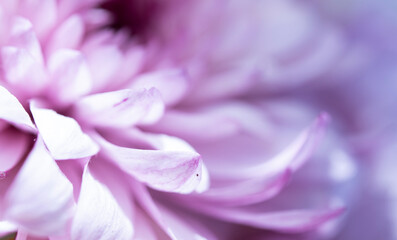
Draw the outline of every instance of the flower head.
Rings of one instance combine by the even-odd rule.
[[[355,80],[367,66],[377,72],[370,57],[382,54],[370,41],[356,41],[349,34],[349,27],[338,25],[338,21],[351,21],[338,11],[328,12],[332,8],[319,3],[302,3],[285,0],[275,1],[154,1],[89,0],[85,1],[54,0],[6,1],[0,3],[0,230],[0,237],[16,232],[21,239],[30,237],[76,239],[202,239],[263,238],[278,239],[286,235],[317,239],[332,239],[351,215],[345,209],[352,209],[362,188],[362,179],[378,178],[377,174],[364,175],[358,152],[367,138],[360,133],[352,134],[345,130],[350,123],[372,127],[383,122],[371,122],[368,117],[358,120],[355,116],[366,116],[364,112],[358,111],[345,116],[346,106],[338,101],[328,101],[327,96],[351,97],[341,86],[356,86]],[[325,130],[332,117],[335,124],[325,136]],[[358,93],[350,103],[362,101]],[[374,147],[371,152],[382,153],[387,151]],[[379,114],[374,103],[370,113]],[[340,80],[333,86],[335,77]]]

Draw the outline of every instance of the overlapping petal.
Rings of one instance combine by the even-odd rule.
[[[83,177],[81,190],[77,205],[76,213],[73,222],[71,232],[71,239],[79,240],[110,239],[123,239],[127,240],[132,238],[134,230],[131,221],[128,219],[107,187],[102,184],[92,176],[88,168],[86,168]]]
[[[4,120],[24,130],[31,132],[36,132],[36,128],[33,124],[28,114],[15,96],[14,96],[4,87],[0,86],[0,119]]]
[[[98,146],[89,136],[84,133],[78,123],[72,118],[61,115],[52,110],[41,108],[40,109],[34,101],[31,105],[31,110],[37,127],[44,140],[45,144],[54,158],[59,160],[66,159],[74,159],[87,157],[96,154],[99,150]]]
[[[155,150],[142,150],[117,146],[105,140],[98,135],[96,139],[102,147],[105,153],[111,160],[125,171],[141,181],[158,190],[183,193],[188,193],[194,191],[198,186],[201,179],[202,163],[200,155],[192,151],[177,151]]]
[[[102,126],[118,128],[129,127],[138,124],[149,124],[157,121],[162,116],[164,109],[164,105],[158,92],[154,87],[148,90],[145,89],[133,91],[128,89],[111,92],[95,94],[86,97],[77,102],[75,108],[75,115],[81,120],[97,126]]]
[[[32,151],[25,161],[25,162],[13,181],[12,184],[6,193],[4,203],[6,207],[3,215],[4,219],[16,224],[30,234],[41,236],[61,236],[67,233],[69,224],[73,216],[75,208],[75,203],[73,197],[73,186],[63,174],[45,148],[43,140],[39,137]]]
[[[33,140],[27,134],[20,133],[13,129],[8,128],[0,132],[0,147],[1,151],[0,152],[0,171],[5,172],[9,170],[15,166],[22,158],[26,154],[28,150],[30,140]]]

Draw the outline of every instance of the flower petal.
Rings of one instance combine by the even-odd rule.
[[[311,126],[304,131],[283,151],[268,161],[267,161],[262,164],[248,168],[242,169],[236,174],[241,177],[251,178],[255,176],[262,177],[267,176],[271,176],[285,170],[289,168],[293,171],[297,170],[306,160],[310,157],[322,136],[329,119],[328,114],[322,113],[314,122]]]
[[[208,239],[206,238],[200,238],[202,234],[210,239],[217,239],[212,236],[207,229],[202,228],[202,223],[189,219],[189,223],[187,225],[186,220],[191,216],[181,216],[178,214],[174,214],[165,207],[158,203],[154,201],[147,188],[147,187],[140,183],[136,182],[133,186],[135,190],[138,194],[136,196],[138,200],[142,207],[153,220],[163,231],[168,237],[173,240],[184,239]]]
[[[134,79],[131,88],[133,89],[150,88],[154,88],[158,89],[166,105],[172,105],[178,102],[187,93],[188,87],[188,80],[185,72],[178,69],[172,70],[166,70],[145,74],[141,75]]]
[[[73,196],[73,189],[72,185],[62,173],[47,151],[41,138],[39,137],[35,146],[15,178],[12,184],[8,190],[5,197],[5,207],[4,219],[17,224],[31,234],[42,236],[55,236],[65,234],[70,220],[72,218],[75,207]]]
[[[287,169],[287,170],[278,174],[274,177],[256,178],[244,181],[228,182],[226,186],[220,187],[213,187],[208,191],[201,195],[196,195],[199,201],[203,201],[211,203],[220,203],[223,205],[233,205],[231,206],[240,205],[245,205],[263,202],[277,195],[287,184],[291,177],[291,170]]]
[[[1,56],[3,65],[2,65],[6,81],[11,84],[12,87],[17,86],[18,92],[29,93],[36,92],[42,89],[46,82],[44,66],[35,59],[26,49],[8,46],[1,48]],[[25,88],[27,84],[29,84],[29,88]]]
[[[28,149],[29,143],[29,139],[28,135],[19,132],[13,129],[8,128],[0,132],[0,150],[1,148],[0,155],[0,172],[5,172],[9,170],[15,166],[21,159]]]
[[[74,50],[66,49],[60,49],[53,53],[49,59],[48,68],[51,75],[53,82],[52,91],[51,93],[54,101],[57,101],[61,103],[67,103],[72,102],[91,91],[93,82],[87,65],[83,56],[80,52]]]
[[[200,183],[202,171],[202,163],[200,155],[195,152],[185,151],[142,150],[130,148],[120,147],[110,143],[99,136],[97,136],[97,140],[102,146],[106,155],[125,171],[141,181],[158,190],[171,192],[188,193],[194,191]]]
[[[121,52],[118,47],[113,45],[107,46],[102,46],[95,48],[91,50],[86,50],[84,53],[87,58],[87,62],[89,67],[91,71],[94,82],[94,91],[105,89],[110,84],[114,81],[114,75],[121,69],[120,66],[123,62],[123,56]],[[113,61],[109,61],[110,58]]]
[[[33,29],[31,22],[25,18],[17,17],[12,28],[11,38],[10,41],[14,47],[26,49],[29,53],[38,63],[43,64],[43,57],[41,48],[38,40]]]
[[[167,151],[179,151],[196,152],[193,147],[183,140],[179,138],[162,134],[156,134],[144,133],[137,129],[132,129],[124,131],[115,133],[114,131],[108,136],[112,138],[117,137],[117,140],[123,140],[135,142],[139,142],[145,146],[150,146],[151,150],[152,149]],[[208,190],[210,186],[210,179],[209,172],[203,161],[202,166],[202,170],[201,179],[200,183],[195,190],[196,192],[200,193],[204,192]]]
[[[144,89],[139,91],[127,90],[129,89],[92,95],[86,97],[82,99],[76,104],[75,115],[82,120],[98,126],[109,126],[118,128],[132,126],[138,123],[151,123],[157,121],[162,116],[164,109],[164,105],[158,92],[155,88],[148,90]]]
[[[133,234],[133,227],[131,221],[126,217],[109,190],[92,176],[88,168],[86,168],[83,177],[83,181],[75,215],[72,226],[71,235],[71,239],[82,240],[115,239],[124,239],[128,240],[132,238]]]
[[[77,15],[72,15],[65,20],[61,25],[57,27],[52,35],[52,37],[48,44],[49,54],[61,48],[67,48],[74,49],[78,47],[80,43],[84,33],[84,25],[82,19]]]
[[[59,114],[52,110],[38,108],[34,102],[32,102],[31,109],[36,125],[44,141],[52,156],[57,160],[82,158],[94,155],[99,151],[99,148],[95,142],[87,135],[83,133],[77,122],[73,119]]]
[[[35,133],[36,129],[31,120],[28,114],[23,107],[19,102],[16,97],[13,96],[8,90],[1,86],[0,87],[0,118],[16,126],[17,127],[27,131]]]
[[[207,205],[206,207],[201,207],[197,206],[197,210],[206,212],[223,220],[259,228],[275,230],[282,232],[293,233],[300,233],[314,229],[322,224],[339,216],[345,211],[345,207],[334,207],[316,210],[294,210],[275,212],[262,213],[242,211],[238,209],[230,209]]]

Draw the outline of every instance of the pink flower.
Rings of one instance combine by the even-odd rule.
[[[279,239],[289,238],[332,239],[341,231],[343,240],[357,235],[356,226],[352,234],[342,228],[363,210],[357,203],[366,180],[390,184],[391,180],[381,178],[384,166],[394,165],[386,161],[376,166],[377,171],[366,175],[364,162],[360,161],[360,149],[366,148],[367,134],[377,134],[382,121],[372,123],[363,110],[345,114],[349,106],[328,97],[348,99],[347,103],[363,102],[367,90],[353,81],[367,68],[377,70],[370,58],[381,53],[372,42],[356,42],[344,31],[354,32],[336,21],[343,21],[344,14],[333,16],[329,6],[319,3],[300,3],[286,0],[272,1],[150,1],[92,0],[84,1],[56,0],[7,1],[0,2],[0,236],[17,234],[18,239],[42,238],[47,239]],[[390,154],[389,147],[373,148],[369,151],[375,155]],[[371,130],[354,132],[349,123],[367,126]],[[370,113],[379,114],[382,100],[376,99]],[[331,118],[332,123],[328,133],[324,134]],[[357,95],[349,94],[352,88],[357,89]],[[373,196],[373,188],[365,194]]]

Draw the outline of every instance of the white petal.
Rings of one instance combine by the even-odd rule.
[[[20,228],[24,229],[31,234],[42,236],[57,235],[61,235],[65,234],[69,223],[73,215],[75,207],[73,196],[73,187],[58,167],[47,151],[41,138],[39,137],[35,146],[23,165],[6,194],[5,199],[6,210],[3,218],[17,224]]]
[[[52,156],[57,160],[66,159],[73,159],[82,158],[94,155],[99,151],[99,148],[95,142],[87,135],[83,133],[78,123],[74,119],[56,113],[55,111],[46,109],[41,109],[35,106],[36,105],[33,101],[31,105],[31,110],[37,127],[44,140],[44,141]]]
[[[132,238],[133,232],[133,226],[129,219],[126,217],[109,190],[92,176],[87,168],[84,173],[81,190],[77,206],[77,210],[73,221],[71,233],[71,239],[81,240],[120,239],[124,239],[128,240]]]
[[[141,181],[158,190],[182,193],[188,193],[194,191],[200,183],[201,179],[202,163],[200,155],[193,151],[174,151],[152,150],[144,150],[115,146],[97,135],[97,139],[104,149],[104,153],[116,164],[120,166],[125,171]]]
[[[22,129],[32,132],[36,132],[36,129],[31,120],[28,114],[23,107],[19,102],[16,97],[13,96],[8,90],[1,86],[0,87],[0,118]]]

